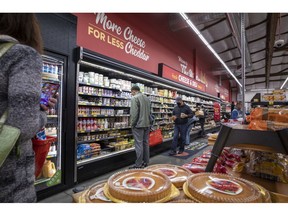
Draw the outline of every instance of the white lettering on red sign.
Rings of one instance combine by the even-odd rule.
[[[105,13],[95,13],[96,17],[95,22],[97,24],[101,24],[103,29],[111,31],[112,33],[116,33],[119,37],[123,34],[124,39],[128,42],[126,42],[126,45],[125,42],[109,36],[107,38],[107,43],[108,43],[118,48],[123,49],[125,44],[125,53],[126,53],[141,59],[145,61],[148,61],[150,57],[149,56],[145,51],[146,44],[144,40],[134,34],[132,29],[129,26],[125,28],[123,32],[121,26],[120,26],[115,23],[111,21]],[[87,34],[94,34],[94,37],[99,38],[101,37],[103,41],[105,41],[105,37],[104,33],[100,34],[97,30],[91,31],[94,29],[89,29]]]
[[[100,21],[100,25],[101,23],[104,30],[109,30],[113,32],[117,33],[117,35],[121,35],[122,33],[122,31],[121,27],[114,23],[110,20],[108,18],[105,14],[106,13],[97,13],[96,17],[95,22],[97,25]]]

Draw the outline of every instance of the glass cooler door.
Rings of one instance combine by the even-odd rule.
[[[46,148],[50,147],[44,163],[41,170],[39,175],[34,177],[36,178],[35,183],[36,191],[42,190],[52,186],[60,184],[62,182],[61,178],[62,174],[61,173],[62,169],[61,165],[62,157],[61,151],[62,147],[61,136],[62,132],[62,103],[63,87],[63,76],[64,62],[56,58],[46,55],[42,55],[43,60],[42,75],[42,84],[47,83],[53,83],[60,84],[58,91],[57,104],[54,109],[49,109],[47,112],[47,122],[45,126],[45,135],[51,137],[56,137],[55,142],[52,143]],[[34,162],[37,163],[37,158]]]

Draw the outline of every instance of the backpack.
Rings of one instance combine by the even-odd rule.
[[[6,110],[2,116],[0,118],[0,167],[1,167],[8,156],[17,142],[18,139],[21,133],[19,129],[8,125],[5,125],[5,122],[8,116],[8,111]],[[13,43],[9,43],[5,42],[7,43],[0,43],[0,58],[15,44]],[[19,149],[17,145],[16,146],[17,154],[19,154]]]

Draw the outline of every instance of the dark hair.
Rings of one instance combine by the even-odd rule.
[[[131,91],[135,90],[136,91],[140,91],[140,90],[139,86],[135,85],[133,87],[132,85]]]
[[[0,34],[7,35],[8,35],[16,39],[22,44],[30,46],[37,50],[41,55],[43,52],[43,44],[39,25],[37,19],[35,15],[31,13],[0,13]]]

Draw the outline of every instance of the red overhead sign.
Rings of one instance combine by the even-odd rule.
[[[204,92],[206,91],[206,89],[205,85],[199,82],[194,79],[190,78],[190,77],[185,75],[178,71],[163,64],[159,64],[159,75],[163,77],[164,78],[171,80],[184,85],[198,90]]]
[[[220,104],[216,102],[214,102],[214,121],[220,121],[221,117],[221,115]]]

